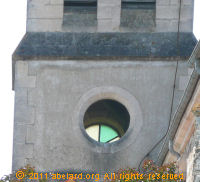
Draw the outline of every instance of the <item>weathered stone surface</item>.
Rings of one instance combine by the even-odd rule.
[[[124,32],[128,31],[129,32],[154,32],[155,30],[155,9],[133,9],[123,8],[122,6],[121,15],[121,19],[120,30],[124,31]]]
[[[35,18],[37,19],[27,19],[27,32],[52,32],[56,31],[60,32],[62,30],[62,26],[63,20],[62,18],[52,19],[39,19]]]
[[[187,182],[199,182],[200,178],[200,144],[199,146],[200,136],[199,134],[200,130],[200,125],[199,105],[193,108],[192,111],[196,117],[195,126],[194,137],[191,138],[192,142],[193,140],[194,145],[191,146],[191,149],[188,160],[187,172],[188,172]]]
[[[92,62],[82,61],[33,61],[28,61],[29,71],[32,75],[37,75],[36,87],[32,89],[28,88],[28,96],[29,104],[34,106],[35,112],[35,116],[34,123],[27,126],[26,143],[34,145],[34,149],[33,158],[28,154],[29,162],[39,170],[46,171],[59,170],[73,168],[78,170],[89,169],[103,170],[110,169],[114,169],[127,166],[136,167],[140,160],[161,137],[166,130],[171,106],[172,89],[173,87],[176,62],[169,62],[127,61],[129,62],[115,61],[110,62],[102,61],[90,61]],[[75,127],[76,123],[73,117],[79,113],[76,106],[85,93],[92,89],[102,86],[111,86],[122,88],[126,90],[137,99],[143,112],[143,121],[142,130],[137,131],[141,133],[135,140],[133,136],[126,139],[131,141],[128,147],[124,147],[120,149],[121,143],[107,149],[107,153],[101,153],[97,147],[91,147],[90,141],[82,135],[79,125]],[[179,75],[183,75],[187,70],[184,66],[179,66]],[[18,156],[16,160],[21,160],[22,156]],[[22,130],[15,128],[18,133]],[[118,148],[117,153],[113,148]],[[28,114],[23,116],[29,118]],[[24,140],[23,136],[20,140]],[[142,121],[138,120],[136,123]],[[28,105],[27,107],[32,108]]]
[[[27,33],[13,55],[15,59],[46,58],[54,57],[61,58],[65,57],[74,58],[87,58],[92,57],[93,59],[97,59],[103,57],[123,57],[121,56],[130,57],[167,57],[178,56],[189,57],[191,53],[196,44],[196,39],[192,33],[180,33],[179,43],[177,46],[177,33]]]
[[[27,7],[27,31],[37,31],[41,32],[46,31],[61,31],[62,27],[63,15],[63,5],[64,1],[62,0],[28,0]],[[61,21],[58,20],[61,19]]]
[[[98,0],[97,11],[98,28],[98,32],[109,32],[118,31],[119,29],[120,24],[121,6],[121,0],[114,0],[105,2],[105,0]]]
[[[174,112],[185,88],[184,84],[188,81],[184,61],[191,53],[197,41],[192,34],[192,0],[184,1],[181,10],[180,34],[177,35],[180,4],[178,0],[157,0],[151,10],[142,5],[143,9],[137,3],[135,11],[121,11],[121,0],[98,0],[97,10],[91,13],[87,11],[72,11],[63,6],[63,0],[28,0],[27,33],[13,55],[15,72],[14,80],[16,93],[15,110],[14,144],[13,153],[13,170],[30,163],[40,171],[50,171],[68,169],[83,170],[88,169],[101,171],[112,170],[123,167],[137,167],[142,159],[167,131],[171,110]],[[81,124],[83,119],[85,102],[91,102],[94,98],[98,100],[108,98],[126,103],[131,116],[131,126],[127,134],[119,143],[111,144],[97,144],[84,134],[85,130]],[[99,89],[100,94],[91,98],[85,96]],[[165,61],[174,57],[179,61],[182,66],[177,66],[176,61]],[[131,32],[129,33],[84,33],[87,32],[121,32]],[[155,159],[159,150],[154,151],[153,159]],[[65,33],[70,31],[83,33]],[[127,61],[122,60],[125,58],[132,58]],[[114,59],[120,57],[120,62]],[[103,92],[108,89],[108,93]]]
[[[19,60],[16,64],[15,81],[16,81],[15,86],[15,88],[22,88],[35,87],[36,79],[37,78],[33,76],[29,76],[28,73],[28,63],[26,62],[20,61]]]
[[[52,32],[57,31],[64,32],[62,31],[73,32],[142,32],[169,32],[176,31],[178,26],[177,22],[179,18],[179,12],[180,0],[157,0],[156,3],[151,1],[150,7],[152,7],[153,16],[145,13],[148,8],[149,10],[149,5],[140,3],[136,3],[129,8],[128,9],[132,12],[127,11],[121,7],[121,0],[114,0],[108,1],[102,0],[98,0],[97,6],[94,12],[91,14],[90,10],[86,8],[85,14],[80,12],[83,10],[71,12],[62,10],[69,8],[66,5],[64,9],[64,0],[46,0],[42,1],[36,0],[28,0],[27,21],[27,32]],[[184,0],[182,3],[180,20],[182,25],[180,31],[185,32],[192,32],[193,12],[193,0]],[[136,17],[136,20],[133,20],[135,10],[142,12],[140,13],[137,12],[138,17]],[[169,27],[163,26],[166,22],[168,20]],[[92,26],[87,26],[88,23],[92,23]],[[149,23],[147,20],[147,15],[149,18]],[[147,26],[141,26],[143,21],[143,25]],[[129,20],[128,24],[126,20]],[[122,23],[120,27],[120,22]]]
[[[160,19],[171,19],[169,20],[174,19],[178,19],[179,14],[178,13],[179,7],[177,6],[159,6],[156,11],[156,17]]]
[[[63,19],[63,27],[64,31],[69,32],[95,32],[97,28],[97,8],[95,7],[78,7],[80,8],[74,7],[66,7]]]
[[[193,0],[189,0],[181,1],[181,3],[180,5],[180,0],[169,0],[171,1],[165,0],[167,1],[161,0],[157,0],[156,3],[156,31],[159,32],[168,32],[172,31],[176,32],[178,29],[179,23],[178,25],[179,15],[179,10],[180,12],[180,29],[179,27],[180,32],[192,32],[193,26],[193,5],[194,1]]]
[[[28,127],[34,124],[35,120],[35,108],[29,105],[28,101],[29,89],[34,88],[36,85],[36,76],[30,75],[29,74],[29,67],[28,62],[21,61],[17,61],[15,64],[15,90],[16,92],[15,97],[15,101],[14,122],[14,133],[13,138],[14,142],[13,147],[13,171],[22,167],[26,164],[26,160],[32,158],[33,152],[33,143],[28,142],[27,139]]]

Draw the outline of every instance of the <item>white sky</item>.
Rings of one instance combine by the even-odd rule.
[[[3,175],[11,173],[12,153],[13,119],[14,113],[13,115],[14,105],[14,93],[11,88],[12,84],[12,71],[11,56],[14,50],[19,43],[25,33],[26,15],[26,0],[6,0],[1,2],[0,11],[0,55],[0,115],[0,179]],[[195,0],[194,27],[194,32],[199,41],[200,38],[200,0]]]

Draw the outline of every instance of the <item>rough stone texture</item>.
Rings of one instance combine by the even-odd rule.
[[[155,26],[155,9],[133,9],[123,8],[122,6],[121,14],[121,18],[120,31],[125,32],[154,32]]]
[[[194,150],[190,151],[190,152],[187,159],[187,182],[193,182],[194,181],[193,170],[193,166],[194,162],[193,164],[194,160]]]
[[[190,152],[188,156],[187,163],[187,182],[199,182],[200,178],[200,155],[199,151],[200,144],[199,146],[200,138],[200,117],[196,117],[196,119],[194,137],[192,137],[190,142],[191,144],[190,148]]]
[[[62,30],[63,12],[63,0],[28,0],[27,13],[27,31],[30,32],[34,31],[38,32],[55,31],[60,31]]]
[[[141,3],[135,3],[127,7],[127,5],[121,7],[121,1],[112,0],[108,1],[103,0],[98,2],[98,9],[95,7],[73,7],[65,6],[65,10],[63,24],[63,31],[70,32],[151,32],[155,31],[155,3],[148,5]],[[98,21],[98,26],[96,25]],[[121,11],[121,16],[120,14]]]
[[[97,26],[97,8],[95,7],[78,7],[80,8],[74,7],[65,7],[63,22],[63,30],[67,32],[96,32]]]
[[[15,77],[16,81],[15,79],[16,83],[16,89],[17,87],[21,88],[26,87],[24,88],[29,87],[35,87],[36,78],[33,76],[29,76],[28,73],[28,64],[25,62],[21,61],[21,62],[19,61],[17,65],[16,63],[16,73]]]
[[[191,54],[196,44],[196,39],[192,33],[181,33],[179,36],[179,42],[177,39],[177,33],[27,33],[14,53],[13,58],[16,59],[45,58],[54,57],[61,58],[65,57],[70,58],[81,58],[85,59],[90,58],[96,59],[100,58],[127,57],[170,57],[174,56],[189,57]]]
[[[194,0],[188,0],[184,1],[176,0],[157,0],[156,3],[156,31],[159,32],[178,31],[179,9],[180,11],[180,31],[183,32],[192,32],[193,28],[193,10]],[[180,1],[182,5],[180,9]]]
[[[27,22],[27,32],[47,32],[56,31],[54,32],[59,31],[57,32],[61,31],[61,28],[63,19],[28,19]]]
[[[194,182],[199,182],[200,178],[200,117],[198,116],[196,116],[196,124],[195,122],[196,127],[195,130],[196,128],[194,135],[194,142],[193,151],[194,149],[193,158],[193,165],[192,169],[189,169],[192,171],[192,175],[194,180]],[[186,182],[190,182],[189,180]]]
[[[103,0],[98,0],[97,11],[98,28],[98,32],[109,32],[118,31],[119,29],[120,24],[121,6],[121,0],[109,0],[111,1]]]
[[[74,32],[130,32],[128,31],[137,32],[141,32],[141,30],[144,32],[176,32],[178,29],[179,9],[180,5],[180,0],[156,0],[156,7],[150,15],[146,10],[139,7],[135,9],[130,9],[130,11],[123,10],[121,15],[121,0],[98,0],[97,11],[95,11],[91,14],[88,10],[83,14],[79,12],[75,12],[71,14],[70,12],[64,14],[64,0],[28,0],[27,21],[27,32],[52,32],[56,31],[63,32],[61,31]],[[194,0],[186,0],[182,1],[180,23],[180,32],[192,32],[193,26],[193,8]],[[132,17],[135,17],[133,12],[137,9],[141,13],[137,13],[136,19],[130,18],[130,13]],[[90,25],[87,30],[86,26],[90,21],[93,22],[91,27]],[[71,26],[74,21],[75,25]],[[146,18],[148,14],[149,18]],[[120,28],[120,22],[122,23]],[[144,23],[148,21],[148,24]],[[128,23],[125,21],[128,20]],[[74,20],[78,20],[77,22]],[[76,18],[79,17],[80,19]]]
[[[115,61],[111,62],[103,61],[38,61],[28,61],[16,61],[16,73],[21,72],[17,70],[25,65],[29,65],[29,74],[38,79],[34,88],[21,88],[16,83],[16,101],[19,100],[25,109],[21,110],[19,104],[15,102],[15,131],[14,138],[19,141],[14,141],[14,146],[13,169],[16,169],[26,163],[30,163],[40,171],[48,171],[72,169],[79,170],[113,170],[122,167],[136,167],[144,156],[150,149],[163,135],[166,132],[171,105],[172,92],[176,67],[176,62],[167,62],[157,61],[153,62],[143,61]],[[80,137],[81,133],[79,126],[74,128],[73,115],[78,113],[75,109],[78,102],[83,95],[90,90],[100,86],[115,86],[124,89],[135,97],[138,101],[142,112],[143,122],[143,126],[140,130],[138,136],[132,137],[130,145],[121,149],[121,143],[116,144],[120,150],[116,152],[100,153],[93,148],[84,136]],[[17,116],[24,115],[30,123],[18,121]],[[35,114],[28,114],[26,108],[33,109]],[[184,66],[179,66],[179,72],[185,71]],[[25,79],[16,74],[16,78]],[[181,60],[180,64],[184,64]],[[34,151],[32,150],[34,145]]]
[[[190,79],[191,79],[191,73],[189,68],[188,67],[187,63],[183,64],[180,64],[176,65],[180,68],[177,71],[177,78],[175,83],[176,87],[174,93],[174,97],[175,101],[173,107],[172,117],[173,117],[176,110],[176,109],[180,103],[182,96],[182,92],[185,91],[186,88],[188,84]],[[182,70],[180,73],[179,70]]]
[[[185,91],[186,87],[191,76],[191,68],[190,70],[187,66],[187,62],[185,62],[181,64],[178,63],[180,62],[176,62],[177,70],[175,83],[174,90],[174,97],[172,107],[172,112],[170,117],[169,115],[168,122],[169,122],[173,120],[173,117],[178,107],[183,96],[183,92]],[[150,158],[157,159],[158,154],[158,152],[160,156],[161,148],[163,152],[163,142],[159,142],[161,143],[151,152],[151,155],[149,155]],[[169,155],[167,155],[164,162],[162,163],[167,164],[170,162],[176,161],[177,159],[174,155],[172,160],[171,157],[172,157],[170,154],[170,158],[169,160]],[[183,130],[183,134],[184,133],[186,137],[189,130],[189,126],[187,126],[187,132]],[[182,140],[186,139],[181,135],[181,139],[182,139],[180,143],[183,144],[185,143]],[[176,151],[180,153],[181,152],[179,148],[176,148],[176,145],[174,145]],[[185,152],[184,155],[185,158],[187,156],[189,152]],[[183,162],[184,162],[186,158],[180,160]],[[167,143],[167,149],[166,149],[168,152],[168,145]],[[168,139],[165,140],[169,140],[169,137]],[[161,162],[160,166],[162,164]],[[184,170],[182,169],[181,169],[182,171]],[[182,164],[181,166],[183,166]],[[158,162],[159,164],[159,161]]]
[[[26,137],[27,137],[28,130],[27,130],[29,126],[33,125],[35,121],[35,108],[29,105],[28,102],[28,90],[35,87],[36,81],[36,77],[34,76],[29,75],[28,70],[28,62],[19,61],[16,63],[15,82],[15,105],[14,130],[14,134],[13,139],[14,137],[13,146],[13,169],[18,169],[23,166],[25,165],[27,160],[32,158],[33,154],[33,143],[27,141]]]
[[[138,9],[134,12],[121,12],[121,0],[98,0],[97,14],[93,13],[90,18],[86,12],[83,17],[79,11],[79,17],[84,18],[75,24],[77,16],[71,16],[65,12],[63,17],[63,0],[28,0],[27,25],[27,33],[13,55],[14,78],[15,100],[15,113],[13,159],[13,170],[21,167],[28,163],[36,167],[38,171],[72,170],[76,171],[85,170],[98,170],[98,172],[128,167],[137,167],[142,159],[149,151],[163,136],[167,132],[171,111],[174,112],[178,103],[184,92],[184,85],[187,81],[188,73],[184,60],[190,55],[197,42],[192,33],[193,7],[193,0],[183,0],[181,10],[180,35],[176,33],[178,29],[179,10],[180,0],[156,0],[156,9],[151,11]],[[144,127],[138,129],[138,133],[134,133],[134,129],[129,131],[128,135],[116,143],[94,147],[95,143],[88,139],[77,123],[83,121],[75,119],[80,115],[77,105],[81,99],[85,100],[85,93],[102,86],[106,88],[110,87],[123,89],[136,99],[142,115],[136,122],[132,121],[132,125],[139,123]],[[123,32],[132,31],[132,33],[85,33],[83,32]],[[130,13],[134,20],[130,18],[126,24],[121,18],[129,18]],[[109,94],[117,100],[117,95],[114,91]],[[152,159],[156,159],[158,150],[152,154]],[[119,98],[128,102],[122,93]],[[175,61],[167,61],[175,57],[179,64]],[[123,145],[129,139],[129,145]],[[135,107],[126,108],[130,111]],[[78,31],[83,33],[68,33]],[[70,31],[65,34],[61,31]],[[142,31],[152,33],[139,33]],[[174,97],[172,102],[174,89]]]

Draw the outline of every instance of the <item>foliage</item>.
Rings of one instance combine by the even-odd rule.
[[[150,182],[154,181],[159,182],[159,181],[166,182],[171,182],[184,181],[183,176],[184,175],[180,176],[183,178],[174,179],[170,178],[169,174],[170,175],[176,175],[179,177],[180,174],[176,174],[176,165],[175,163],[171,163],[167,165],[160,166],[160,167],[155,165],[152,160],[146,160],[143,165],[141,171],[137,170],[133,168],[121,169],[119,170],[115,173],[109,174],[104,176],[105,182],[127,182],[125,181],[132,182]],[[21,182],[32,181],[34,180],[30,180],[30,175],[34,173],[35,173],[35,169],[29,165],[25,166],[25,167],[18,170],[9,175],[3,177],[0,181],[1,182]],[[46,182],[49,180],[45,179],[39,179],[33,181],[42,182]],[[18,176],[20,171],[23,175],[23,178],[19,179],[17,179],[17,174]],[[166,176],[168,175],[169,178],[170,179],[165,178],[164,180],[162,177],[163,175]],[[74,182],[77,180],[68,180],[65,182]]]
[[[35,172],[35,169],[29,165],[27,165],[23,168],[21,168],[15,172],[12,173],[12,174],[4,176],[0,181],[1,182],[20,182],[18,181],[23,182],[28,181],[29,176],[30,174]],[[23,179],[18,179],[16,178],[17,172],[18,172],[20,171],[22,172],[24,176]]]
[[[146,160],[144,163],[141,171],[134,169],[136,168],[121,169],[116,172],[114,178],[108,177],[109,178],[105,179],[105,182],[129,182],[149,182],[154,181],[159,182],[157,181],[167,182],[171,182],[184,181],[183,176],[183,174],[176,174],[176,167],[177,169],[175,162],[165,165],[158,167],[160,166],[156,166],[152,160]],[[171,174],[171,178],[170,176]],[[177,179],[176,177],[177,175]]]

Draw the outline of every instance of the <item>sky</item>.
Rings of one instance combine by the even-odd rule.
[[[6,0],[1,2],[0,11],[0,72],[0,179],[3,175],[11,173],[12,155],[12,151],[13,129],[14,107],[14,91],[12,91],[12,65],[11,56],[13,52],[19,43],[25,33],[26,27],[26,0]],[[194,33],[198,40],[200,39],[200,0],[195,0],[194,23]]]
[[[3,175],[11,173],[12,155],[13,125],[13,121],[14,113],[13,115],[14,105],[14,93],[12,90],[12,71],[11,56],[14,50],[22,38],[25,33],[26,27],[25,29],[26,19],[26,0],[6,0],[1,2],[0,11],[0,70],[0,179]]]

